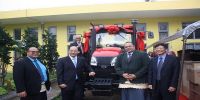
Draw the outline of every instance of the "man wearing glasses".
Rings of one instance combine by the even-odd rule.
[[[39,54],[39,50],[35,47],[29,47],[27,51],[27,57],[24,58],[15,62],[13,68],[13,77],[16,88],[16,91],[21,100],[47,100],[47,98],[46,91],[50,89],[50,83],[48,75],[48,72],[46,68],[37,58]]]

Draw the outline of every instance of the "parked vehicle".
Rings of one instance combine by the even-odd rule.
[[[84,51],[86,54],[86,59],[91,62],[90,63],[90,64],[96,73],[95,77],[88,79],[87,80],[85,84],[87,88],[91,90],[94,96],[95,95],[101,95],[99,96],[111,95],[116,91],[118,90],[119,78],[119,77],[116,73],[114,66],[115,66],[116,59],[119,54],[123,52],[124,46],[123,48],[124,43],[129,42],[131,42],[137,46],[136,48],[140,50],[144,50],[144,44],[143,40],[144,36],[144,32],[136,32],[136,30],[135,25],[102,25],[100,26],[94,26],[92,27],[90,32],[85,32],[84,37],[85,38]],[[137,34],[137,39],[136,37]]]

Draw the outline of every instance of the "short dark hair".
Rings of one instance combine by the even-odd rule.
[[[130,43],[134,46],[136,45],[131,42],[125,42],[124,44]]]
[[[157,44],[153,47],[155,48],[159,46],[162,46],[166,49],[168,49],[167,44],[163,43],[158,43],[160,44]]]

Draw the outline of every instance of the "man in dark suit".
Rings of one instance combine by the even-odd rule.
[[[117,72],[121,77],[121,83],[119,84],[119,88],[121,88],[121,100],[145,100],[145,96],[144,93],[146,88],[147,90],[148,86],[146,79],[147,79],[148,66],[149,58],[147,54],[143,52],[135,50],[135,46],[130,42],[128,42],[124,44],[124,47],[126,52],[122,54],[120,54],[117,58],[115,66]]]
[[[154,100],[175,100],[176,98],[176,93],[178,81],[179,75],[179,71],[180,65],[175,56],[169,55],[168,56],[166,51],[167,47],[166,44],[160,43],[162,44],[157,44],[155,47],[155,52],[156,50],[157,57],[153,58],[150,63],[149,66],[149,78],[148,76],[149,84],[149,88],[152,89],[153,93],[152,98]]]
[[[82,100],[83,96],[83,87],[84,79],[83,81],[84,73],[85,72],[89,72],[89,76],[94,76],[95,74],[91,68],[91,67],[87,65],[87,63],[84,59],[83,57],[77,56],[78,52],[78,48],[75,46],[71,46],[69,49],[69,56],[65,57],[59,59],[56,66],[57,74],[57,79],[59,87],[61,88],[62,100]]]
[[[15,62],[14,64],[13,71],[13,77],[16,88],[17,93],[20,98],[21,96],[21,100],[47,100],[47,98],[46,91],[50,89],[50,84],[49,79],[48,72],[45,66],[37,59],[39,52],[37,48],[35,47],[30,47],[27,51],[27,57],[24,58]]]
[[[75,41],[72,43],[71,43],[69,47],[73,46],[77,46],[78,48],[78,52],[79,50],[78,56],[83,56],[84,52],[84,45],[81,41],[81,36],[79,35],[75,35]]]

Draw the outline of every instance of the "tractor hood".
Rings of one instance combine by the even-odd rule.
[[[111,57],[119,55],[121,52],[121,48],[115,47],[107,47],[103,48],[99,48],[94,51],[93,56],[96,57]]]

